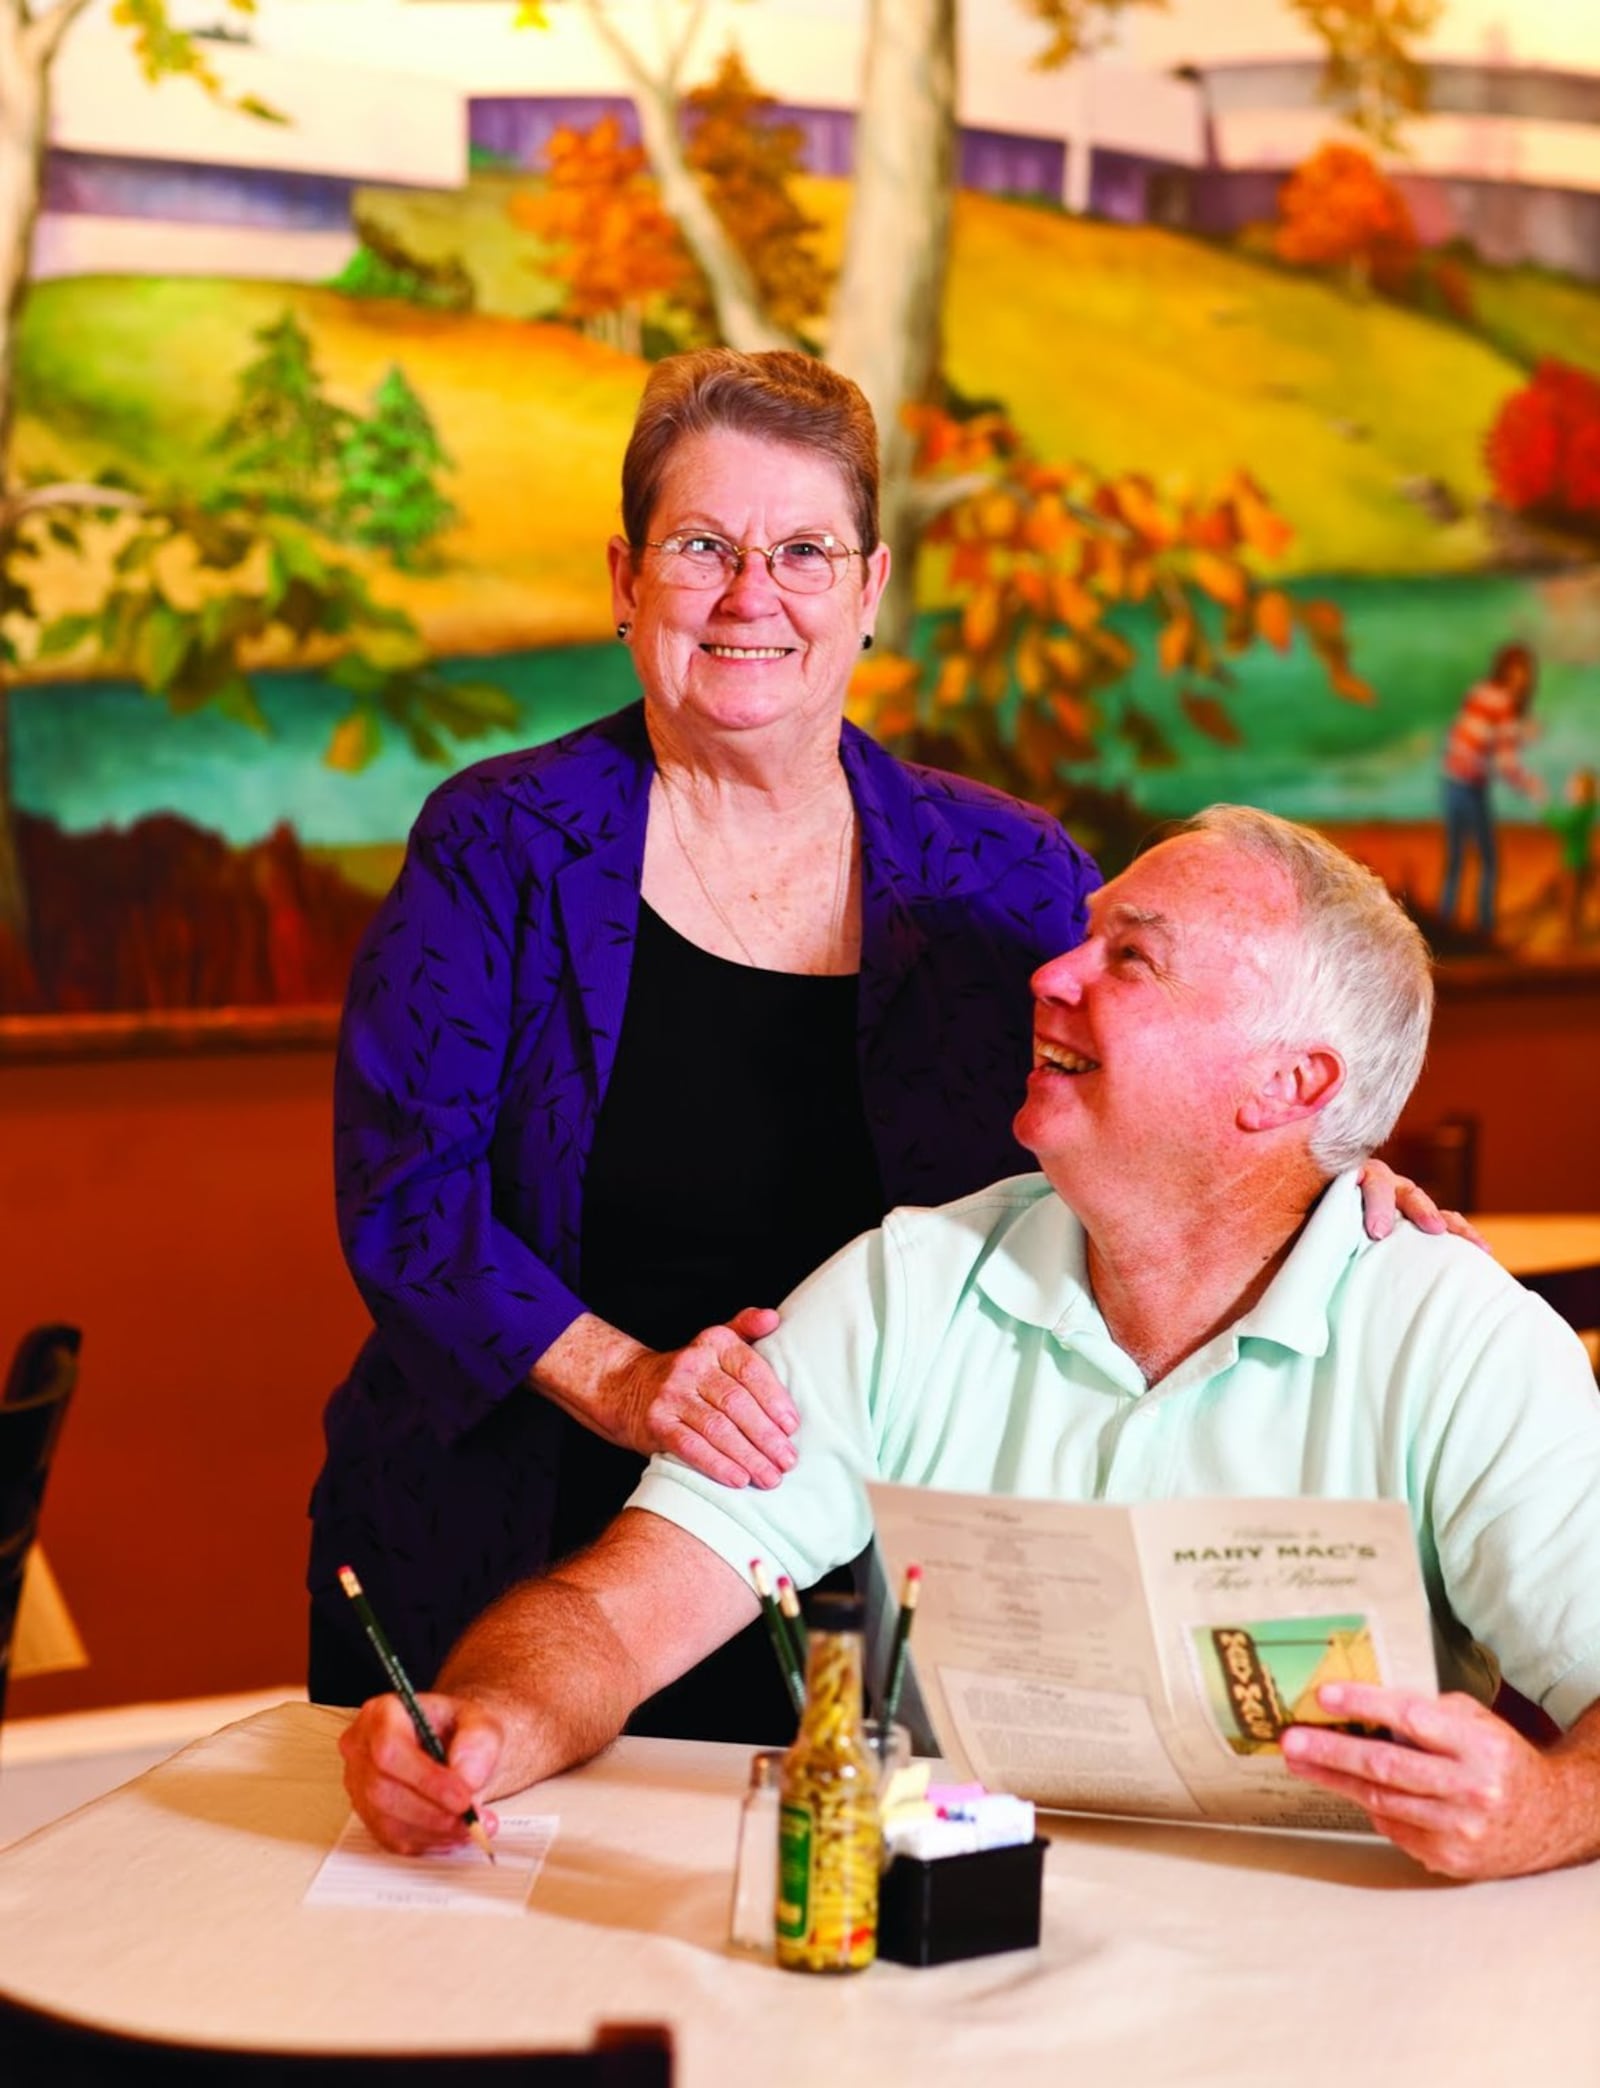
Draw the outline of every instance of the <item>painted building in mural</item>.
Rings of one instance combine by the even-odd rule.
[[[61,65],[45,210],[36,241],[36,274],[186,272],[318,281],[337,272],[354,246],[351,203],[362,184],[450,190],[465,182],[471,162],[537,170],[555,130],[615,115],[630,138],[638,134],[632,101],[616,92],[614,71],[574,37],[538,38],[538,83],[491,93],[474,80],[406,70],[399,52],[393,70],[218,44],[218,66],[231,85],[282,112],[284,124],[247,123],[179,82],[151,91],[122,37],[91,33],[71,42]],[[1262,57],[1155,70],[1095,60],[1056,74],[1007,75],[971,67],[963,91],[960,183],[983,193],[1043,198],[1118,223],[1159,223],[1220,237],[1272,216],[1282,178],[1335,129],[1315,59]],[[1430,69],[1430,112],[1410,125],[1397,176],[1428,243],[1466,239],[1490,261],[1528,260],[1587,279],[1600,279],[1600,73],[1513,62],[1502,44],[1475,61],[1441,60]],[[830,94],[810,50],[804,98],[782,90],[794,67],[769,74],[780,91],[778,114],[799,129],[812,173],[848,176],[853,158],[853,51],[841,29]]]
[[[1525,259],[1591,280],[1600,279],[1600,73],[1514,63],[1502,48],[1475,61],[1435,61],[1428,70],[1428,113],[1407,125],[1406,154],[1394,171],[1427,244],[1465,238],[1490,262],[1507,265]],[[1314,60],[1263,60],[1215,63],[1194,72],[1195,91],[1202,100],[1207,144],[1203,168],[1191,188],[1190,224],[1206,234],[1227,234],[1273,215],[1279,182],[1328,136],[1331,119],[1319,95],[1321,68]]]
[[[466,123],[461,93],[448,81],[327,61],[310,64],[230,43],[217,45],[217,69],[235,96],[251,95],[285,120],[251,120],[209,99],[186,80],[148,84],[124,35],[86,33],[68,40],[59,61],[44,206],[35,236],[33,273],[39,278],[94,274],[207,275],[312,282],[337,274],[355,248],[352,203],[362,184],[434,189],[458,187],[468,175]]]

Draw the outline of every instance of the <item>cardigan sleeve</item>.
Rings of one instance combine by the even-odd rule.
[[[534,934],[552,862],[521,861],[491,824],[486,799],[448,785],[428,802],[413,831],[403,868],[358,957],[342,1021],[335,1084],[335,1179],[340,1236],[351,1273],[374,1319],[380,1341],[446,1442],[469,1429],[525,1381],[534,1362],[586,1307],[566,1283],[496,1212],[492,1161],[513,1024],[527,1021],[529,986],[553,996],[559,988],[559,958],[519,962],[515,938]]]

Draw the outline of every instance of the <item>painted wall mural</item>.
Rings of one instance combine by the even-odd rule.
[[[864,383],[886,434],[885,526],[899,577],[851,706],[888,743],[1047,802],[1114,868],[1153,821],[1226,796],[1314,820],[1381,869],[1447,957],[1562,965],[1600,954],[1594,828],[1600,760],[1600,42],[1531,0],[1511,33],[1482,0],[1255,0],[996,0],[981,21],[941,0],[547,0],[240,1],[209,17],[148,0],[110,12],[0,0],[12,74],[0,217],[0,1032],[70,1016],[330,1006],[423,796],[454,764],[559,733],[632,697],[626,657],[610,642],[604,562],[626,429],[649,358],[706,340],[811,346]]]

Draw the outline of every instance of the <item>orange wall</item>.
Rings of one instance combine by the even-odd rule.
[[[7,1356],[24,1325],[59,1317],[84,1328],[81,1375],[45,1500],[41,1536],[92,1657],[87,1671],[14,1684],[8,1716],[299,1682],[304,1678],[303,1570],[306,1497],[319,1460],[319,1410],[361,1338],[366,1316],[340,1261],[329,1192],[331,1054],[324,1050],[0,1067],[0,1350]]]
[[[1402,1119],[1401,1130],[1433,1123],[1446,1114],[1465,1113],[1478,1118],[1478,1208],[1501,1211],[1600,1210],[1600,975],[1580,984],[1569,973],[1507,990],[1444,979],[1425,1072]]]
[[[59,1316],[85,1328],[81,1383],[46,1499],[42,1536],[93,1658],[86,1672],[13,1685],[11,1716],[303,1680],[303,1566],[306,1496],[319,1459],[318,1413],[360,1339],[366,1318],[340,1261],[329,1205],[329,1052],[314,1049],[0,1067],[0,1354],[28,1323]],[[1464,1109],[1480,1117],[1480,1204],[1495,1209],[1600,1209],[1600,981],[1589,989],[1446,997],[1411,1123]]]

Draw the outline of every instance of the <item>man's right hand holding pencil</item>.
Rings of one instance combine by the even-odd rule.
[[[417,1699],[447,1753],[446,1763],[436,1763],[420,1745],[408,1711],[397,1694],[370,1699],[340,1737],[346,1789],[356,1812],[387,1846],[407,1855],[463,1843],[470,1837],[466,1816],[472,1809],[491,1837],[497,1829],[496,1816],[478,1803],[479,1794],[491,1786],[506,1746],[501,1718],[482,1702],[427,1692]]]

